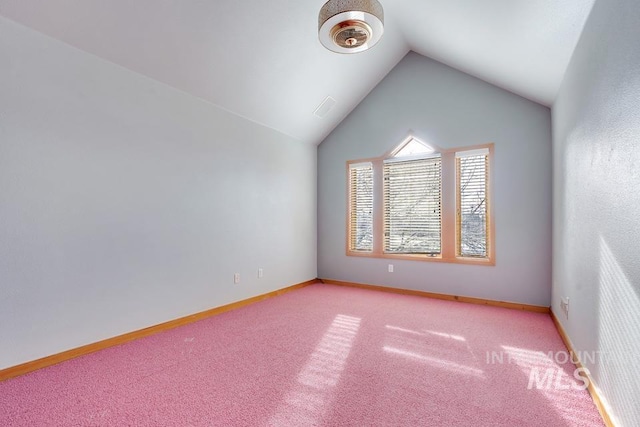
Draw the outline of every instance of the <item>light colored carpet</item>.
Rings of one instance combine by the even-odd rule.
[[[572,376],[575,368],[570,362],[559,364],[566,350],[548,315],[318,284],[180,328],[106,350],[0,383],[0,426],[210,426],[603,426],[589,393],[576,387],[583,384]],[[538,384],[530,382],[532,369],[539,371]]]

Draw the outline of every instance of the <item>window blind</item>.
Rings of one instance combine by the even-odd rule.
[[[465,257],[487,257],[488,227],[487,185],[488,181],[488,150],[475,150],[471,151],[456,153],[457,199],[457,222],[456,226],[457,238],[457,255]]]
[[[371,163],[362,163],[358,164],[350,164],[349,169],[349,237],[350,235],[349,248],[352,251],[364,251],[369,252],[373,250],[373,167]]]
[[[441,253],[441,157],[403,161],[392,160],[385,162],[383,167],[384,187],[384,252],[391,253],[422,254],[436,255]]]

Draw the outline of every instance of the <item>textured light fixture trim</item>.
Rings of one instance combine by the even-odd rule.
[[[328,0],[321,9],[318,20],[319,36],[320,42],[329,50],[339,53],[357,53],[368,49],[375,45],[381,38],[384,30],[383,26],[384,16],[382,5],[376,0]]]

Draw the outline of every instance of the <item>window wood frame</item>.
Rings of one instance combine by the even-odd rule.
[[[354,206],[352,197],[352,190],[353,186],[352,179],[352,170],[360,169],[352,166],[367,165],[371,170],[372,177],[373,179],[373,164],[370,162],[362,162],[358,163],[350,162],[347,166],[347,198],[348,207],[347,234],[348,238],[347,247],[348,252],[369,254],[373,251],[362,249],[354,249],[353,243],[354,237],[353,222]],[[371,222],[372,242],[372,247],[375,235],[375,231],[373,228],[373,217]],[[372,192],[374,191],[375,185],[372,179]],[[372,205],[372,217],[375,208]],[[375,197],[372,193],[372,204]]]
[[[490,143],[447,149],[434,148],[441,155],[442,163],[442,208],[441,252],[439,256],[420,254],[401,254],[385,253],[383,248],[384,236],[383,175],[383,160],[393,157],[402,147],[404,143],[389,151],[380,157],[346,161],[346,201],[347,205],[346,214],[346,256],[450,263],[495,266],[495,228],[492,195],[494,168],[494,144]],[[487,206],[487,257],[465,257],[457,255],[457,194],[458,196],[455,156],[457,152],[471,151],[478,149],[488,149],[488,170],[486,186]],[[350,250],[350,235],[349,222],[350,209],[349,172],[350,164],[371,163],[373,168],[373,251],[367,252]]]

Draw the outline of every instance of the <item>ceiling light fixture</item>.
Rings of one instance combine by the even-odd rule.
[[[328,0],[319,12],[319,38],[322,45],[333,52],[342,53],[356,53],[369,49],[379,41],[383,33],[383,26],[384,14],[382,6],[377,0]]]

